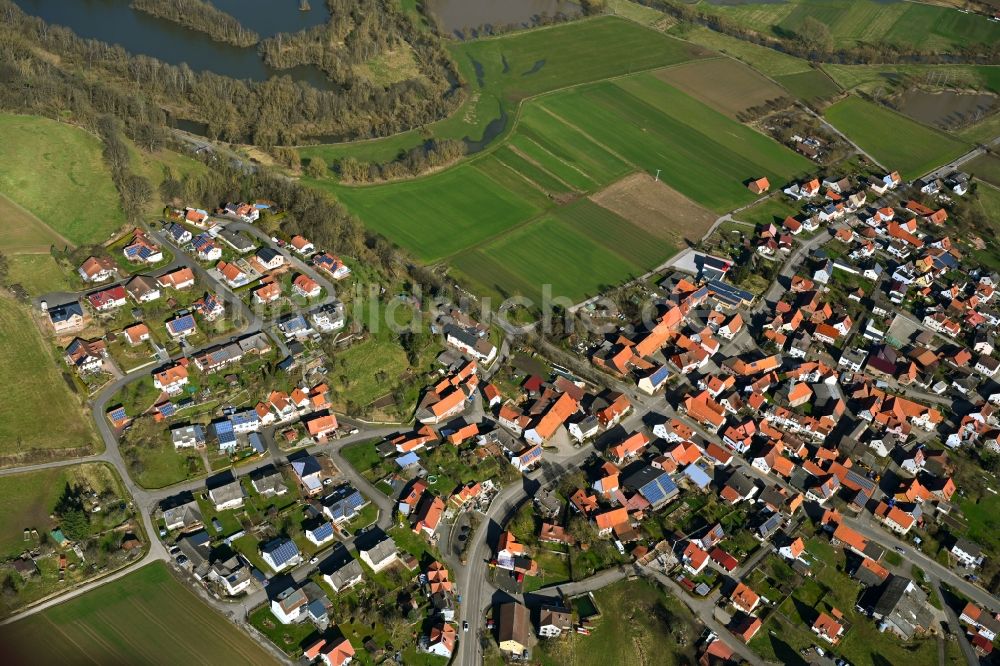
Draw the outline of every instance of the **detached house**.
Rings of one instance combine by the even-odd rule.
[[[293,280],[293,291],[300,296],[308,298],[313,298],[319,296],[321,292],[321,287],[317,282],[306,275],[301,274]]]
[[[139,229],[136,229],[130,243],[123,248],[123,253],[126,259],[133,263],[140,263],[153,264],[163,260],[163,255],[159,247],[151,241],[145,232]]]
[[[186,289],[194,285],[195,281],[195,277],[192,270],[188,267],[183,267],[163,274],[157,278],[157,285],[161,288],[172,288],[178,290]]]
[[[117,276],[117,270],[113,262],[109,259],[105,257],[94,257],[92,256],[85,260],[78,270],[78,273],[85,282],[92,283],[102,282]]]
[[[87,295],[90,306],[97,312],[106,312],[111,311],[126,305],[127,301],[127,295],[125,290],[122,286],[117,286]]]
[[[101,369],[108,352],[104,341],[99,339],[87,341],[80,338],[75,338],[66,349],[65,353],[67,364],[75,368],[79,374],[95,372]]]

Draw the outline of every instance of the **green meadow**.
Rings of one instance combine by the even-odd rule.
[[[882,106],[866,101],[854,96],[850,96],[831,106],[824,113],[826,119],[889,169],[898,170],[905,179],[915,178],[965,153],[971,145],[952,136],[925,126]]]

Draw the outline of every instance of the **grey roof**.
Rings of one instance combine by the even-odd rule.
[[[973,557],[978,557],[982,556],[982,550],[979,545],[963,537],[959,537],[953,547],[954,548],[958,548]]]
[[[933,615],[927,604],[927,595],[909,579],[901,576],[892,576],[882,589],[873,607],[873,612],[880,616],[905,638],[909,639],[918,629],[930,627],[933,621]]]
[[[252,478],[252,483],[255,489],[261,494],[276,493],[286,487],[283,477],[279,471],[273,468],[266,468],[254,474]]]
[[[339,590],[344,587],[351,581],[359,577],[363,576],[363,570],[359,561],[355,559],[351,558],[345,562],[331,572],[326,574],[335,588]]]
[[[204,521],[196,500],[192,500],[184,504],[169,508],[163,511],[164,520],[167,525],[171,525],[181,521],[183,530],[196,525],[200,524]]]
[[[213,502],[220,504],[239,498],[243,498],[243,490],[238,479],[231,482],[209,490],[209,495]]]
[[[378,563],[390,558],[397,553],[397,548],[395,543],[391,537],[387,536],[384,539],[373,545],[361,551],[365,552],[373,563]]]

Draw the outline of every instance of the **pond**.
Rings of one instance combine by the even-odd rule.
[[[560,13],[570,16],[578,16],[581,12],[580,4],[564,0],[426,0],[428,9],[438,20],[445,31],[462,38],[470,31],[483,27],[497,27],[514,25],[524,27],[535,25],[542,14],[553,16]]]
[[[39,17],[51,24],[66,26],[83,38],[94,39],[118,45],[133,54],[150,56],[174,65],[185,63],[194,71],[209,71],[232,78],[262,81],[274,76],[287,75],[321,89],[332,89],[334,85],[319,68],[307,66],[276,70],[266,66],[255,47],[243,48],[214,41],[207,35],[131,9],[128,0],[13,0],[25,13]],[[324,22],[328,14],[321,1],[315,1],[312,11],[299,12],[297,0],[217,0],[218,6],[226,11],[237,8],[232,14],[263,35],[274,34],[275,30],[260,31],[259,26],[273,20],[276,26],[292,25],[293,21],[310,21],[306,26]]]

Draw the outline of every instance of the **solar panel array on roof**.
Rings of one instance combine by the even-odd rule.
[[[348,486],[345,493],[341,497],[331,496],[326,504],[328,514],[334,520],[339,522],[353,518],[365,501],[360,492]]]
[[[126,412],[124,407],[119,407],[114,409],[109,412],[109,416],[112,420],[117,421],[123,420],[127,418]]]
[[[847,481],[862,488],[870,495],[874,490],[876,485],[874,481],[852,470],[848,470],[846,476]]]
[[[314,540],[321,542],[333,538],[334,532],[332,523],[327,522],[311,530]]]
[[[675,484],[665,472],[639,488],[639,492],[650,504],[654,508],[656,508],[674,497],[679,492]]]
[[[741,289],[719,280],[710,280],[707,284],[709,291],[718,299],[730,304],[735,305],[752,302],[754,298],[753,294],[745,290]]]
[[[236,436],[233,429],[233,425],[229,420],[225,420],[214,423],[213,426],[214,431],[219,441],[220,447],[224,448],[235,443],[236,441]]]
[[[179,333],[194,329],[195,327],[195,320],[192,314],[187,314],[167,322],[168,329],[173,333]]]
[[[783,519],[780,514],[774,514],[763,523],[758,529],[758,530],[762,536],[767,537],[781,526]]]
[[[273,562],[278,566],[280,566],[299,556],[299,552],[297,547],[293,541],[286,539],[277,539],[265,545],[262,549],[264,553],[269,555]]]
[[[166,402],[158,407],[158,412],[164,417],[169,417],[173,415],[176,411],[174,404],[170,402]]]
[[[259,416],[255,410],[248,410],[235,414],[231,418],[232,427],[237,428],[258,423],[260,420]]]

